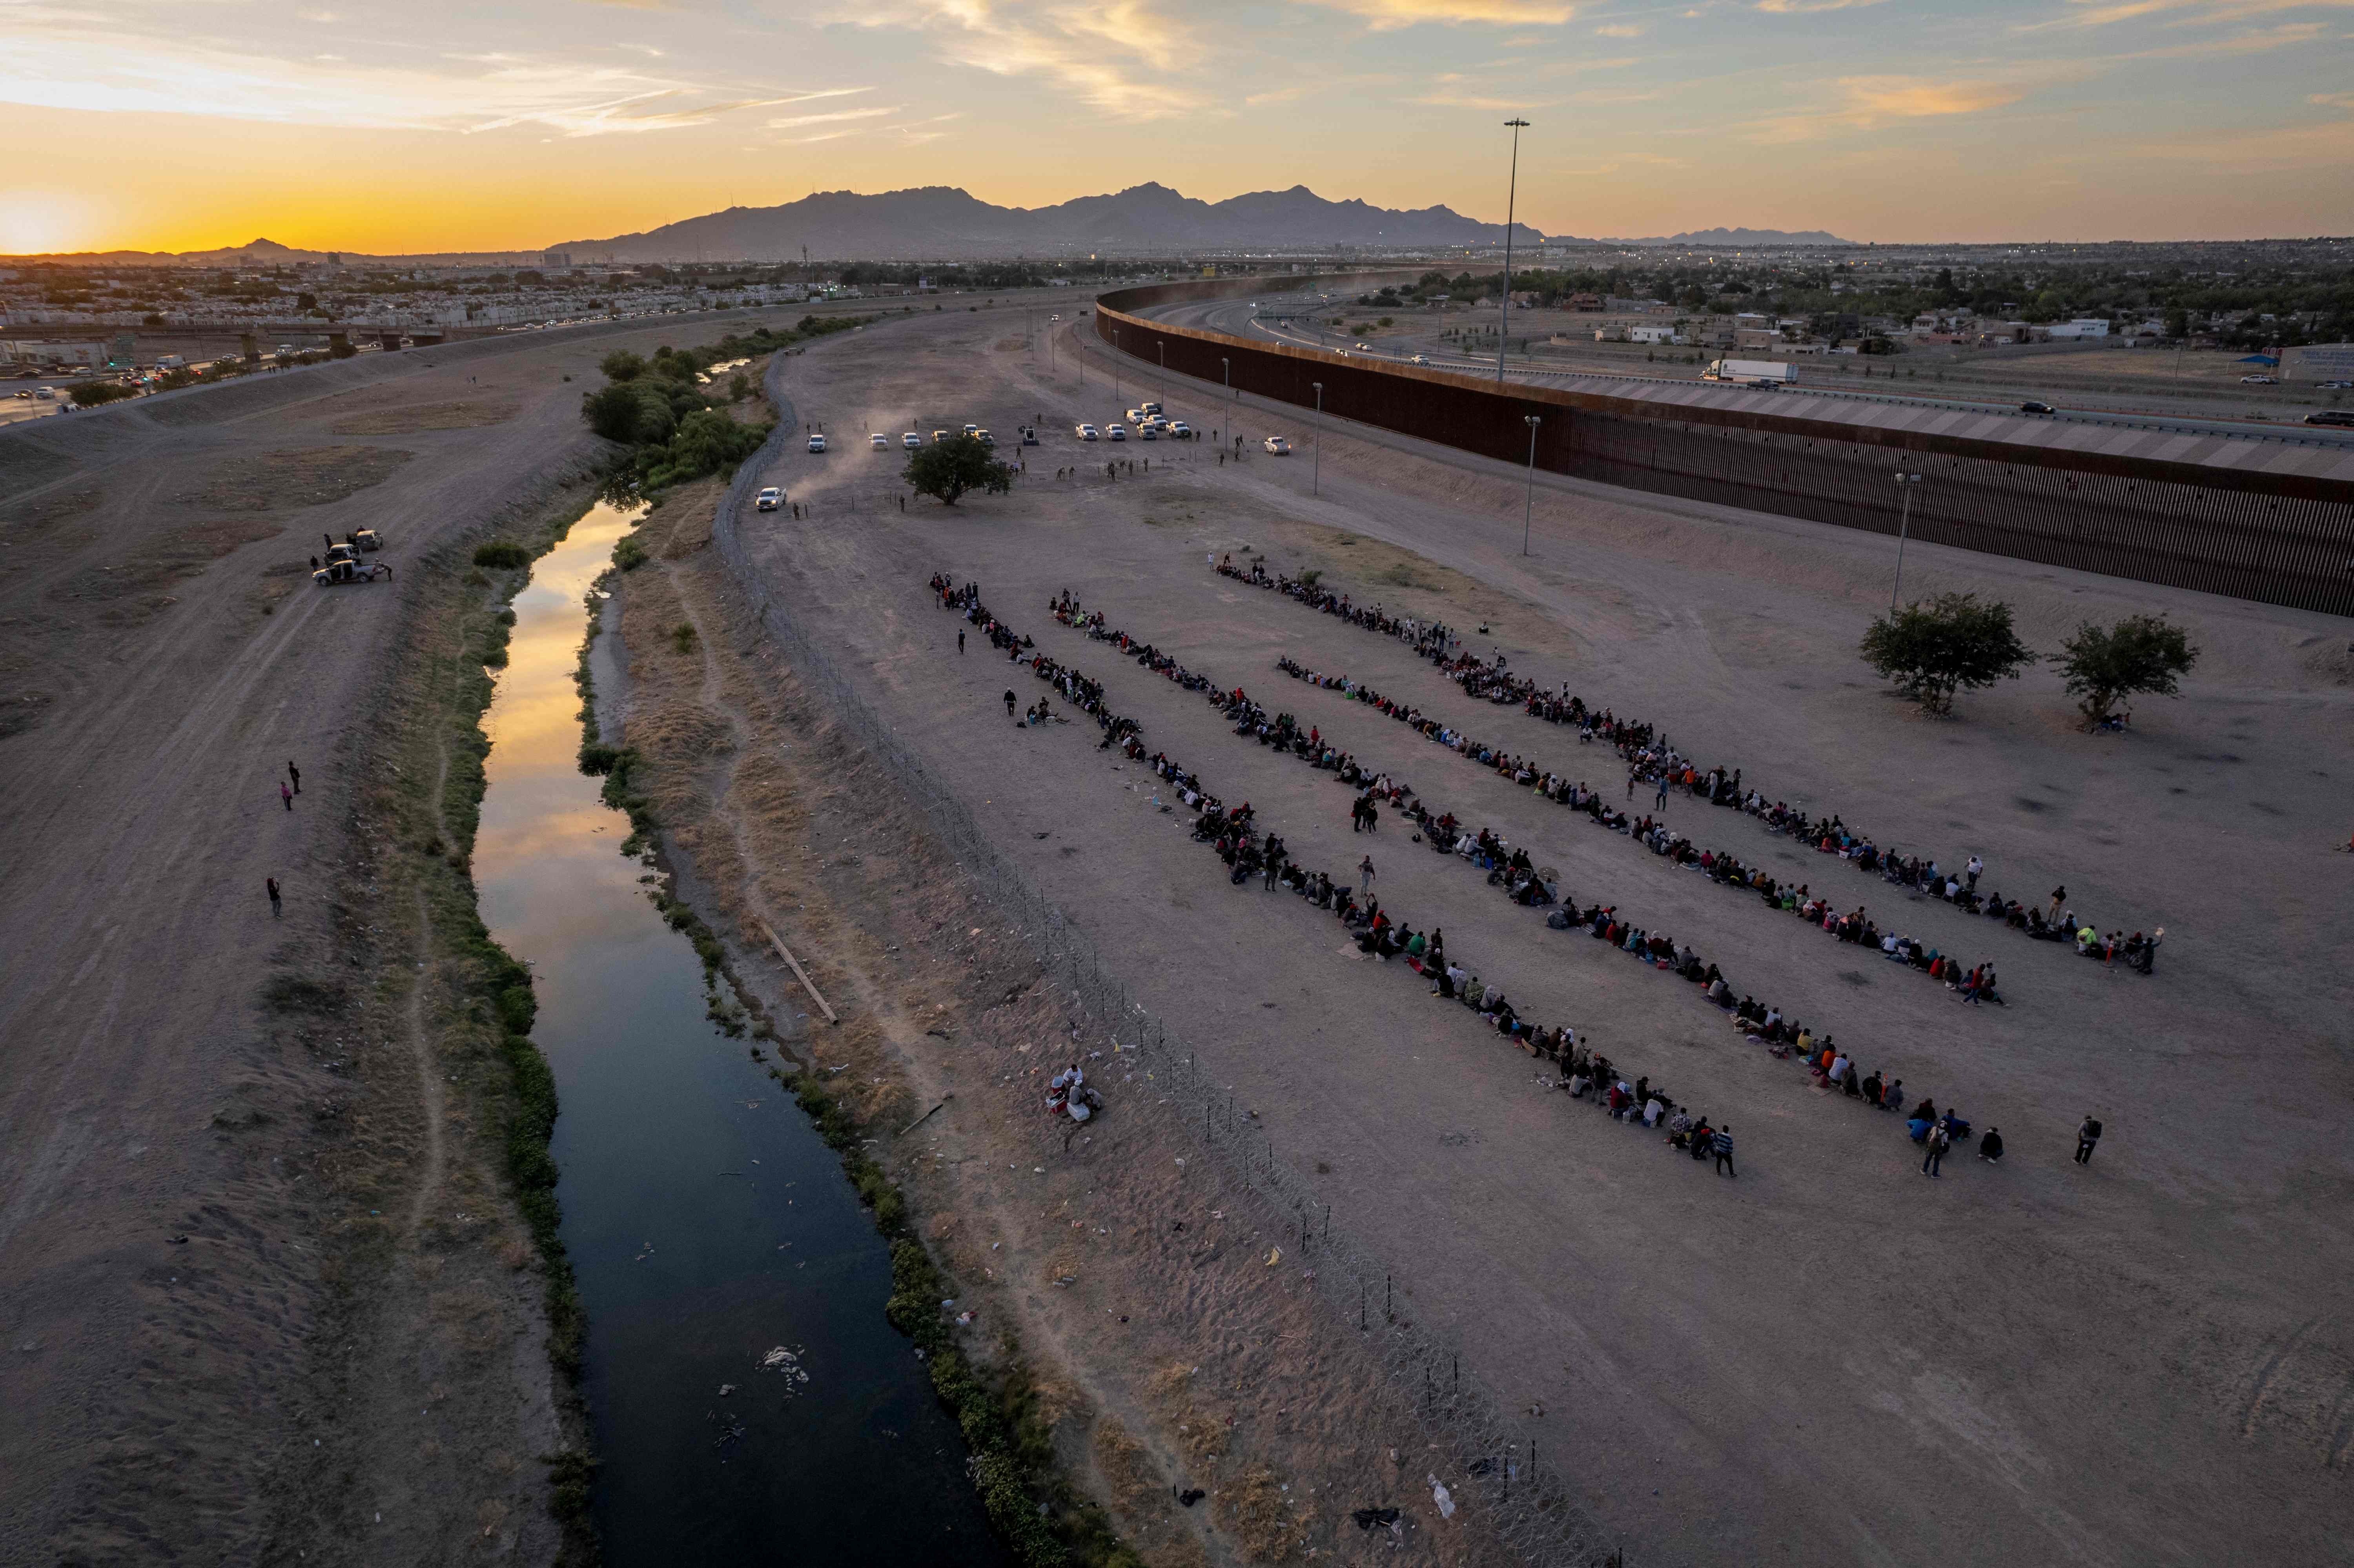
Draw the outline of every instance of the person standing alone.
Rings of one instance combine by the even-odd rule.
[[[287,770],[292,781],[292,792],[297,795],[301,793],[300,779],[300,771],[296,765],[290,759],[287,766]]]
[[[1369,853],[1362,859],[1359,869],[1360,876],[1360,898],[1370,895],[1370,890],[1375,877],[1375,869]]]
[[[281,888],[274,877],[266,878],[266,890],[274,918],[282,915]]]
[[[292,812],[292,791],[285,781],[281,780],[280,786],[282,802],[287,811]]]
[[[966,633],[960,629],[957,636],[957,645],[960,655],[963,655],[966,652]]]
[[[2088,1165],[2103,1130],[2101,1121],[2088,1115],[2079,1128],[2077,1134],[2077,1145],[2073,1158],[2076,1164]]]
[[[1711,1146],[1717,1172],[1737,1178],[1737,1172],[1733,1164],[1734,1140],[1728,1124],[1718,1128],[1712,1133]]]

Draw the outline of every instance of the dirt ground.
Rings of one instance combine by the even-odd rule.
[[[1390,1259],[1418,1315],[1460,1340],[1467,1367],[1538,1437],[1636,1561],[2348,1561],[2338,1514],[2354,1448],[2354,1335],[2332,1304],[2349,1285],[2346,1030],[2349,728],[2346,622],[1914,546],[1906,590],[1976,589],[2011,600],[2029,643],[2050,650],[2081,620],[2165,609],[2204,651],[2180,700],[2139,703],[2129,736],[2086,737],[2052,672],[1966,698],[1953,721],[1918,718],[1856,663],[1853,644],[1890,588],[1888,542],[1829,527],[1543,482],[1523,556],[1520,475],[1406,441],[1336,429],[1316,460],[1308,421],[1108,360],[1068,334],[1048,357],[952,318],[793,362],[786,388],[800,418],[842,432],[1039,422],[1046,437],[1011,496],[897,508],[898,451],[790,452],[769,473],[806,511],[747,521],[766,578],[998,845],[1119,960],[1124,983],[1192,1042],[1334,1202],[1334,1221]],[[2103,929],[2168,928],[2158,972],[2147,980],[1973,922],[1719,812],[1678,801],[1667,817],[1934,942],[2000,964],[2012,1004],[1985,1009],[1633,849],[1338,697],[1281,678],[1278,655],[1359,678],[1541,760],[1612,785],[1615,759],[1522,714],[1473,705],[1400,646],[1211,574],[1210,556],[1255,549],[1369,600],[1447,617],[1531,673],[1662,726],[1678,745],[1769,791],[1945,862],[1982,854],[1992,888],[2040,902],[2056,885]],[[1225,878],[1082,726],[1014,728],[999,699],[1044,691],[978,642],[964,655],[922,586],[931,570],[981,583],[986,604],[1108,689],[1148,736],[1336,876],[1372,853],[1383,897],[1542,1020],[1573,1022],[1618,1061],[1738,1132],[1740,1177],[1721,1178],[1548,1089],[1530,1061],[1402,974],[1348,962],[1330,917]],[[1063,588],[1222,684],[1239,684],[1563,869],[1573,889],[1690,941],[1734,980],[2009,1141],[2002,1165],[1956,1157],[1931,1181],[1903,1130],[1741,1041],[1693,991],[1538,921],[1396,832],[1352,838],[1341,786],[1234,736],[1204,703],[1050,620],[1045,601]],[[1172,414],[1253,442],[1249,461],[1220,466],[1210,446],[1075,444],[1069,427],[1164,393]],[[2090,1111],[2107,1129],[2091,1166],[2071,1162],[2074,1125]],[[1257,455],[1267,431],[1291,435],[1297,457]]]
[[[1121,1532],[1156,1566],[1317,1561],[1505,1562],[1469,1503],[1447,1522],[1430,1501],[1426,1436],[1356,1339],[1329,1332],[1310,1257],[1269,1266],[1270,1250],[1299,1251],[1239,1186],[1225,1186],[1189,1128],[1140,1096],[1151,1091],[1003,927],[875,763],[776,657],[708,541],[716,484],[675,493],[642,530],[652,561],[619,580],[630,673],[621,738],[647,759],[631,776],[665,825],[664,844],[736,952],[737,974],[803,1070],[819,1072],[878,1131],[932,1118],[878,1150],[976,1320],[970,1349],[990,1362],[1020,1349],[1066,1467],[1110,1507]],[[1043,1114],[1044,1083],[1070,1056],[1086,1056],[1121,1109],[1084,1133]],[[764,924],[785,940],[843,1022],[784,1022],[816,1010],[769,944]],[[1353,1510],[1401,1508],[1397,1532],[1360,1531]],[[1189,1487],[1207,1495],[1190,1510],[1172,1496]]]
[[[0,432],[0,1563],[552,1561],[560,1549],[549,1460],[577,1442],[549,1351],[543,1277],[504,1174],[509,1084],[480,986],[464,863],[478,709],[502,586],[467,565],[472,541],[495,530],[529,542],[578,514],[596,450],[577,413],[599,356],[796,314],[780,311],[613,332],[554,334],[355,361]],[[306,580],[321,534],[382,528],[393,582],[321,591]],[[290,761],[302,770],[291,811],[278,793]]]

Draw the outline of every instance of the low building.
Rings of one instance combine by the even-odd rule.
[[[1601,296],[1589,292],[1577,292],[1568,295],[1562,302],[1563,308],[1576,313],[1600,313],[1604,308],[1604,303]]]
[[[2052,323],[2047,330],[2048,337],[2052,340],[2105,338],[2111,334],[2111,324],[2107,320],[2096,318],[2077,318],[2066,323]]]

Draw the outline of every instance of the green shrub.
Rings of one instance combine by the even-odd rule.
[[[138,396],[136,389],[113,382],[98,382],[74,386],[68,394],[75,406],[84,408],[102,406]]]
[[[635,570],[652,557],[633,533],[621,537],[616,544],[612,556],[615,566],[624,572]]]
[[[493,540],[477,546],[472,557],[474,566],[495,569],[518,569],[528,566],[531,558],[529,552],[521,544],[509,540]]]

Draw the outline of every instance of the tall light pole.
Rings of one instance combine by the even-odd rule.
[[[1910,473],[1900,471],[1893,475],[1903,494],[1903,510],[1900,525],[1900,546],[1896,564],[1895,581],[1893,587],[1890,614],[1893,619],[1896,612],[1901,582],[1903,555],[1909,530],[1909,514],[1914,490],[1922,481],[1923,476],[1916,472]]]
[[[1532,500],[1533,469],[1538,429],[1541,424],[1541,416],[1523,416],[1530,431],[1530,443],[1526,486],[1524,500],[1524,526],[1523,556],[1530,555],[1530,533],[1532,515]]]
[[[1508,185],[1508,214],[1501,313],[1500,317],[1500,331],[1497,380],[1500,386],[1503,383],[1505,345],[1508,334],[1511,274],[1511,263],[1516,196],[1518,132],[1520,129],[1527,128],[1530,122],[1517,117],[1504,123],[1513,131],[1510,179]]]
[[[1324,385],[1320,382],[1310,383],[1316,397],[1317,431],[1313,445],[1311,481],[1311,495],[1320,494],[1321,396]]]
[[[1115,374],[1115,401],[1117,405],[1122,396],[1119,386],[1119,329],[1114,328],[1113,333],[1115,346],[1114,368]]]

